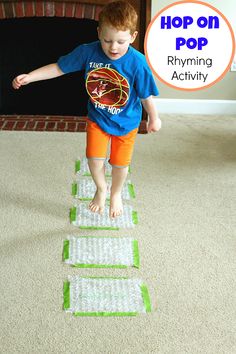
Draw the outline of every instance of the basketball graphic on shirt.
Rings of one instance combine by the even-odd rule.
[[[129,97],[129,84],[126,78],[124,77],[115,70],[110,68],[98,68],[89,72],[87,76],[86,83],[86,89],[92,101],[102,105],[107,106],[119,108],[125,105]]]

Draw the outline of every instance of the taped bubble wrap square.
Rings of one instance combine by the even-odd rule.
[[[73,276],[68,278],[68,281],[65,281],[63,289],[64,295],[64,311],[72,313],[76,316],[134,316],[143,313],[151,312],[151,304],[148,289],[141,279],[115,278],[111,278],[105,277],[101,278],[95,277],[85,277]]]
[[[67,240],[64,241],[63,252],[63,259],[66,264],[81,268],[120,268],[135,267],[139,268],[139,252],[137,239],[121,237],[117,238],[92,236],[83,236],[79,237],[69,236]]]
[[[76,198],[86,201],[91,200],[93,199],[96,192],[96,186],[92,179],[79,178],[81,179],[77,181],[75,181],[72,185],[72,195]],[[122,199],[125,200],[130,200],[134,198],[135,198],[134,185],[130,182],[132,181],[127,180],[124,184],[122,191]],[[108,187],[107,194],[107,199],[109,199],[110,194],[111,182],[112,181],[108,181],[107,186]]]
[[[90,170],[89,169],[88,162],[86,157],[84,157],[81,159],[76,160],[75,165],[75,172],[77,175],[84,176],[91,176]],[[108,160],[110,159],[105,159],[105,163],[104,161],[105,167],[105,174],[107,177],[111,177],[112,171],[112,167],[109,163]],[[130,166],[129,168],[129,174],[130,172]]]
[[[138,223],[138,219],[137,212],[133,210],[132,206],[128,205],[123,205],[123,214],[115,218],[109,218],[109,206],[107,205],[105,206],[103,214],[95,213],[91,212],[88,207],[88,204],[84,203],[80,203],[70,209],[70,220],[73,225],[77,226],[82,229],[91,229],[114,230],[118,230],[121,228],[133,228]]]

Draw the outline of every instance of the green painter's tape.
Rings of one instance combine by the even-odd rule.
[[[132,219],[134,224],[137,225],[138,223],[138,215],[136,211],[132,211]]]
[[[63,259],[64,261],[69,259],[69,240],[64,240],[63,253]]]
[[[144,304],[146,311],[147,312],[151,312],[151,304],[148,290],[146,286],[146,285],[143,284],[141,287],[142,299],[143,297]]]
[[[101,316],[105,317],[116,316],[135,316],[139,314],[136,312],[75,312],[74,315],[77,316]]]
[[[133,250],[134,266],[134,267],[139,268],[140,264],[139,250],[138,246],[138,242],[139,241],[135,240],[132,242]]]
[[[72,186],[72,196],[76,196],[77,195],[78,187],[77,183],[73,183]]]
[[[71,282],[67,281],[65,283],[64,281],[63,288],[64,304],[63,303],[64,309],[65,310],[66,310],[70,308],[70,283]]]
[[[131,198],[135,198],[135,194],[134,187],[132,183],[130,183],[129,182],[128,187],[129,194]]]
[[[76,207],[72,207],[70,210],[70,221],[72,222],[76,221]]]
[[[81,168],[81,161],[79,160],[78,159],[75,163],[75,172],[79,172]]]

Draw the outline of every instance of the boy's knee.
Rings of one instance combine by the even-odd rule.
[[[87,157],[88,163],[88,164],[99,165],[103,165],[105,162],[105,158],[88,157]]]
[[[112,167],[113,169],[113,167],[118,169],[122,169],[130,167],[129,166],[129,164],[124,164],[126,165],[120,164],[115,164],[111,162],[111,160],[108,161],[109,163]]]

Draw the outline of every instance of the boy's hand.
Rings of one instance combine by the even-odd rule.
[[[158,118],[154,120],[150,120],[148,121],[147,130],[148,133],[155,132],[159,131],[161,128],[161,124],[162,126],[161,120]]]
[[[12,84],[12,85],[14,89],[18,89],[23,85],[28,85],[26,84],[30,83],[29,76],[28,74],[22,74],[13,79]]]

